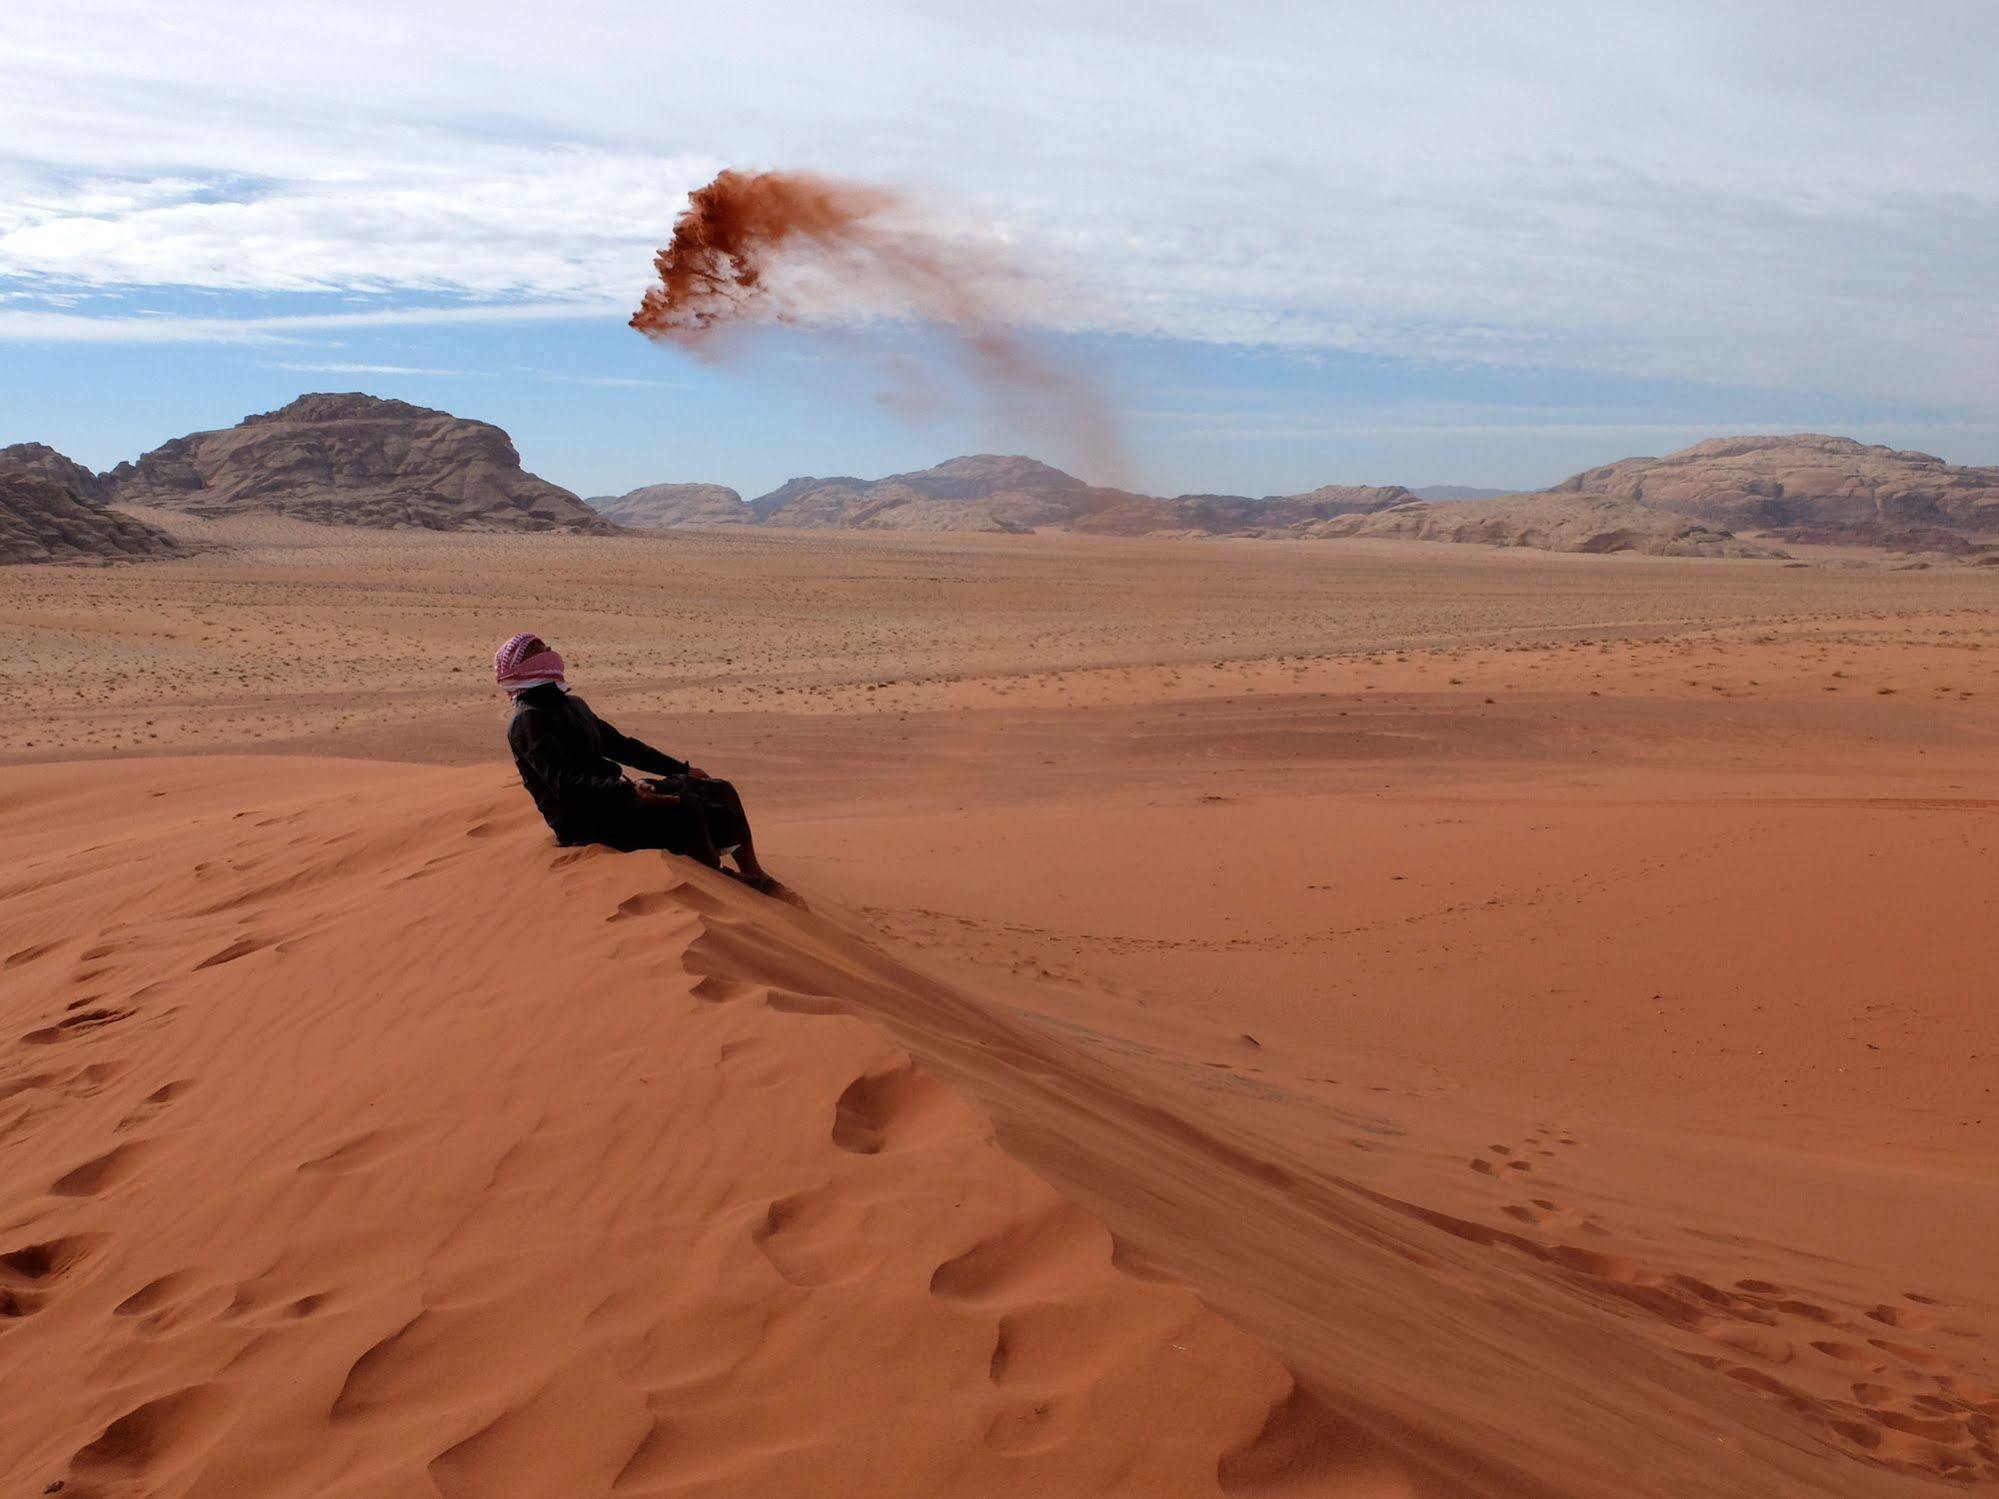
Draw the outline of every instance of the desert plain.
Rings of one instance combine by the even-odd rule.
[[[1957,565],[1905,570],[1802,546],[1795,562],[1560,555],[1408,543],[710,532],[608,537],[429,535],[160,515],[195,555],[113,568],[17,567],[0,576],[0,1410],[6,1493],[415,1496],[747,1495],[1901,1496],[1999,1486],[1999,942],[1999,575]],[[554,847],[507,763],[490,651],[516,628],[558,644],[577,690],[621,728],[737,782],[797,910],[669,856]]]

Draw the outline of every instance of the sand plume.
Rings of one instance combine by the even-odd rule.
[[[652,339],[710,358],[723,353],[722,335],[732,328],[765,321],[826,328],[884,317],[909,319],[941,335],[950,362],[989,410],[1038,438],[1060,444],[1100,471],[1120,466],[1113,424],[1099,394],[1074,372],[1058,367],[1028,345],[1019,328],[1022,299],[1030,294],[1024,271],[994,249],[925,225],[903,195],[889,188],[802,172],[725,170],[693,193],[654,262],[657,277],[629,324]],[[876,353],[887,382],[881,400],[911,417],[934,415],[942,403],[935,371],[913,367],[911,355]]]

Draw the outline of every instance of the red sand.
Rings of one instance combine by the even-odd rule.
[[[1123,463],[1113,416],[1101,392],[1075,371],[1058,366],[1021,336],[1017,306],[1034,295],[1021,270],[998,252],[997,243],[947,238],[922,225],[902,195],[888,188],[806,172],[725,170],[689,196],[668,244],[654,256],[655,284],[646,290],[628,325],[653,340],[712,357],[726,347],[722,336],[762,320],[847,327],[884,312],[911,315],[957,355],[954,370],[922,369],[922,356],[901,351],[883,363],[894,379],[880,397],[913,413],[934,413],[948,404],[946,389],[955,376],[969,377],[998,415],[1039,442],[1068,444],[1101,477]]]
[[[989,613],[948,617],[895,572],[985,553],[842,550],[846,577],[769,582],[790,552],[706,553],[766,581],[713,628],[781,644],[783,703],[709,714],[689,683],[608,677],[599,707],[746,785],[770,860],[815,906],[802,914],[671,859],[554,850],[493,750],[495,710],[421,684],[344,731],[314,685],[217,688],[217,713],[301,726],[282,754],[10,765],[0,786],[0,1019],[0,1470],[13,1492],[193,1495],[680,1494],[1921,1495],[1998,1482],[1999,1029],[1986,941],[1999,897],[1999,630],[1986,612],[1882,613],[1883,588],[1924,602],[1989,580],[1853,578],[1853,610],[1722,626],[1711,613],[1759,608],[1732,567],[1397,562],[1409,602],[1365,602],[1376,636],[1344,657],[1151,658],[1193,615],[1146,616],[1148,571],[1227,561],[1243,637],[1272,625],[1262,590],[1311,561],[1131,548],[1124,662],[1071,670],[1079,626],[1006,674],[985,653],[1048,595],[973,573]],[[150,704],[109,596],[61,678],[102,696],[53,708],[36,735],[166,732],[184,684]],[[980,665],[879,690],[796,673],[850,582],[879,603],[857,633]],[[1448,582],[1466,631],[1561,618],[1547,649],[1391,648]],[[291,606],[222,616],[307,633],[338,596],[273,565]],[[305,756],[319,745],[473,761],[459,769]],[[135,571],[124,592],[157,620],[157,587],[201,569]],[[1705,625],[1577,625],[1626,604]]]
[[[1214,1494],[1220,1474],[1260,1472],[1281,1440],[1258,1435],[1292,1387],[1281,1365],[1182,1291],[1120,1272],[1108,1233],[995,1148],[986,1119],[855,1012],[854,997],[955,1008],[834,928],[660,857],[554,850],[502,776],[332,762],[159,761],[138,793],[118,766],[13,772],[5,824],[18,875],[7,890],[9,1017],[31,1024],[6,1052],[1,1280],[8,1309],[1,1464],[14,1488],[64,1480],[73,1493],[456,1495],[739,1493]],[[1364,1449],[1343,1460],[1357,1492],[1404,1493]]]

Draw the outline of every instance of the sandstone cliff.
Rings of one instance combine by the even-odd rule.
[[[110,498],[119,503],[157,506],[214,518],[249,512],[277,513],[321,523],[390,528],[608,533],[616,528],[568,491],[525,472],[508,434],[496,426],[401,402],[359,394],[308,394],[276,411],[247,418],[235,427],[174,439],[107,475]]]
[[[37,473],[19,469],[0,469],[0,564],[125,561],[180,555],[180,544],[160,529],[78,497],[73,490]]]
[[[51,447],[40,442],[23,442],[0,448],[0,473],[24,473],[51,480],[84,501],[101,502],[107,497],[108,486],[103,477]]]
[[[1370,514],[1339,517],[1304,528],[1301,534],[1312,536],[1361,536],[1479,544],[1578,553],[1634,552],[1653,555],[1689,557],[1782,557],[1782,551],[1738,538],[1727,531],[1684,517],[1658,513],[1630,500],[1591,495],[1541,494],[1482,501],[1416,502]]]
[[[1649,510],[1697,519],[1734,530],[1759,529],[1795,541],[1841,541],[1904,548],[1970,551],[1999,537],[1999,468],[1957,467],[1926,453],[1863,444],[1845,437],[1803,434],[1722,438],[1706,441],[1666,456],[1627,459],[1574,475],[1550,493],[1602,495],[1636,502]]]

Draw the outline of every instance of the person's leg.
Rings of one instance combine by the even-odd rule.
[[[718,846],[727,847],[733,843],[732,857],[739,870],[754,881],[764,881],[772,878],[762,866],[755,849],[753,833],[739,794],[730,782],[712,778],[694,784],[710,811],[711,835]]]
[[[720,868],[720,859],[701,808],[688,802],[672,803],[638,801],[622,813],[616,826],[606,828],[601,841],[621,851],[660,850],[690,857],[712,868]]]
[[[746,883],[766,894],[781,894],[784,888],[761,864],[755,847],[753,834],[739,794],[730,782],[713,778],[689,781],[687,785],[700,801],[706,814],[711,838],[717,847],[730,850],[730,856]]]

